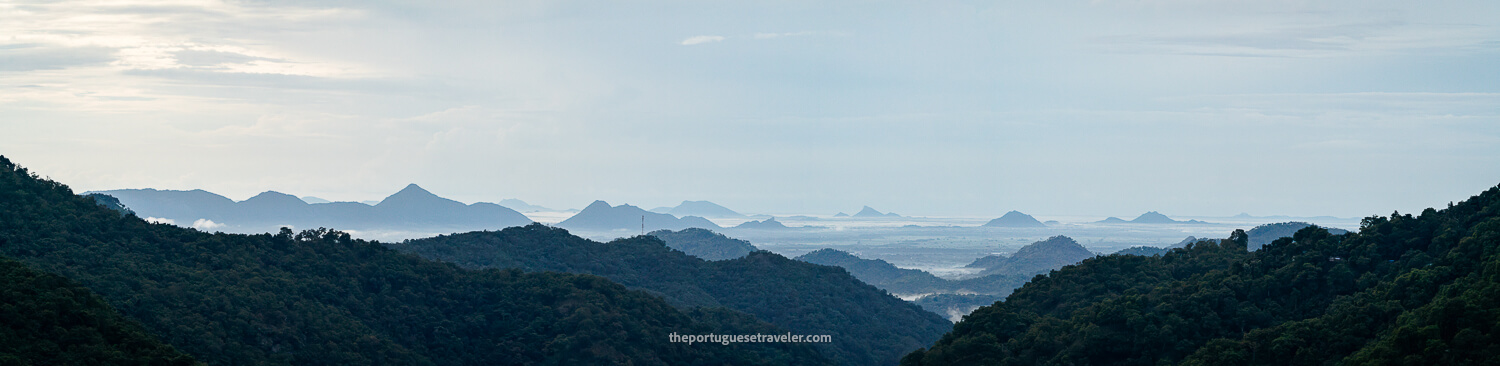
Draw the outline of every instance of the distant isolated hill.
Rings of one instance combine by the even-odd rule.
[[[482,202],[469,205],[435,195],[416,185],[411,184],[374,205],[350,202],[309,203],[295,196],[275,191],[267,191],[240,202],[202,190],[182,191],[146,189],[131,189],[90,192],[110,195],[142,217],[165,219],[182,226],[195,226],[205,230],[245,233],[274,232],[281,226],[300,228],[332,227],[350,230],[395,230],[449,232],[493,229],[530,224],[531,220],[513,210],[491,203]]]
[[[758,249],[747,241],[731,238],[702,228],[689,228],[678,231],[664,230],[653,231],[648,234],[662,240],[668,247],[705,260],[725,260],[743,257]]]
[[[982,226],[989,227],[1047,227],[1045,225],[1029,215],[1016,211],[1011,211],[1000,217],[990,221]]]
[[[669,214],[650,212],[635,206],[624,204],[617,206],[610,206],[606,201],[596,201],[573,216],[557,224],[556,226],[573,230],[598,231],[631,230],[641,230],[644,221],[645,231],[666,230],[679,230],[689,228],[721,229],[721,227],[702,217],[690,216],[679,218]]]
[[[1067,236],[1055,236],[1046,240],[1033,243],[1023,247],[1010,256],[1002,256],[992,255],[977,259],[965,267],[974,268],[985,268],[981,275],[999,274],[1022,275],[1031,275],[1042,273],[1081,261],[1095,255]]]
[[[1264,224],[1247,231],[1249,237],[1248,242],[1247,249],[1251,251],[1255,251],[1263,246],[1283,237],[1290,237],[1299,230],[1311,226],[1317,226],[1312,224],[1304,222],[1286,222],[1282,223]],[[1334,228],[1325,228],[1331,235],[1342,235],[1348,233],[1348,231]]]
[[[519,212],[546,212],[557,211],[553,209],[537,205],[533,205],[518,199],[504,199],[497,203],[500,205]]]
[[[1172,223],[1176,223],[1177,221],[1155,211],[1151,211],[1144,213],[1130,221],[1133,223],[1144,223],[1153,224]]]
[[[734,228],[739,229],[773,230],[790,229],[773,217],[760,221],[748,221],[734,227]]]
[[[1202,224],[1206,222],[1196,220],[1178,221],[1155,211],[1149,211],[1132,220],[1127,221],[1116,217],[1109,217],[1096,223],[1120,224],[1122,223],[1145,224],[1171,224],[1175,223],[1198,224]]]
[[[853,215],[852,217],[864,218],[883,218],[888,217],[893,218],[902,216],[895,213],[883,213],[868,206],[864,206],[862,210]]]
[[[709,201],[684,201],[675,207],[669,209],[665,212],[679,217],[692,216],[696,216],[708,218],[743,218],[747,216]]]

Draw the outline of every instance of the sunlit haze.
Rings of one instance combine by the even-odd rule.
[[[1288,215],[1356,217],[1447,205],[1500,182],[1500,1],[1324,1],[774,2],[502,2],[60,1],[0,3],[0,155],[80,191],[130,188],[205,189],[240,201],[267,190],[334,200],[378,200],[411,183],[464,203],[515,198],[551,208],[581,208],[598,199],[650,208],[706,199],[744,213],[832,215],[868,206],[905,215],[995,217],[1014,209],[1041,216],[1121,216],[1157,211],[1173,216]]]

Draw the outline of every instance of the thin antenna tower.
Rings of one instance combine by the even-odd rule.
[[[642,215],[641,218],[641,235],[644,236],[644,215]]]

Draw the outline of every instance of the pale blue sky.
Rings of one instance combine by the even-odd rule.
[[[241,200],[266,189],[338,200],[376,200],[412,182],[465,203],[515,198],[550,207],[581,207],[596,199],[652,207],[706,199],[744,212],[829,214],[866,205],[903,214],[997,216],[1011,210],[1046,215],[1132,216],[1151,209],[1171,215],[1271,214],[1361,216],[1447,204],[1500,182],[1500,2],[1319,1],[775,2],[394,2],[193,1],[0,2],[0,154],[81,190],[129,188],[206,189]]]

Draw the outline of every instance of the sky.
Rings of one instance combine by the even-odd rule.
[[[377,200],[411,183],[464,203],[515,198],[554,208],[581,208],[597,199],[649,208],[705,199],[746,213],[852,213],[866,205],[907,215],[996,217],[1012,209],[1039,215],[1133,216],[1152,210],[1175,216],[1288,215],[1358,217],[1444,206],[1500,184],[1500,1],[1203,1],[1199,0],[1067,1],[217,1],[0,1],[0,155],[80,191],[130,188],[203,189],[241,201],[265,190],[336,200]]]

